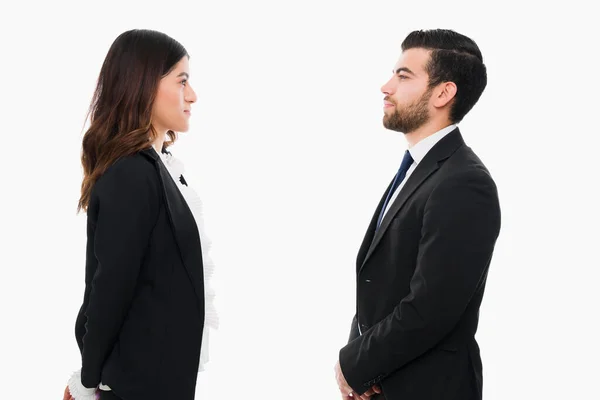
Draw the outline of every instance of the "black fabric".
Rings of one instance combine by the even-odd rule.
[[[101,389],[100,393],[99,400],[127,400],[122,398],[115,395],[114,392],[110,391],[102,391]]]

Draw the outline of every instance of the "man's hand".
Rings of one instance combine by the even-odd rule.
[[[348,384],[341,370],[341,367],[338,360],[335,366],[335,371],[337,383],[342,395],[342,399],[345,400],[353,399],[356,400],[368,400],[372,396],[376,394],[380,394],[382,392],[380,386],[375,385],[361,395],[358,395]]]
[[[363,400],[367,400],[372,396],[376,394],[380,394],[382,392],[380,387],[378,385],[374,385],[374,386],[360,396],[360,399]]]
[[[359,397],[348,384],[344,376],[340,366],[339,361],[336,364],[334,369],[338,386],[340,390],[343,400],[355,399],[353,400],[359,399]]]

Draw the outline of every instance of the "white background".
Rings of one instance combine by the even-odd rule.
[[[547,2],[383,1],[218,1],[205,2],[31,2],[0,6],[1,51],[0,90],[3,149],[1,155],[0,398],[59,399],[70,373],[81,366],[73,328],[84,290],[85,214],[75,215],[82,173],[79,158],[84,119],[104,56],[117,34],[136,27],[160,30],[180,41],[191,54],[191,83],[198,93],[191,128],[171,150],[186,164],[187,180],[203,195],[217,266],[221,329],[215,338],[210,369],[199,376],[198,399],[339,399],[333,369],[339,349],[346,342],[355,301],[355,256],[376,204],[396,170],[406,146],[403,136],[383,129],[381,85],[388,79],[405,36],[413,29],[450,28],[474,38],[482,50],[490,81],[481,99],[460,126],[466,141],[485,162],[499,186],[503,219],[482,308],[478,336],[484,364],[484,395],[487,400],[597,398],[598,360],[598,228],[597,161],[598,35],[590,8],[577,0],[549,6]]]

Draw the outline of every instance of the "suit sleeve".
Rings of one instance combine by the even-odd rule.
[[[490,176],[483,170],[448,178],[433,190],[425,206],[416,267],[410,285],[410,292],[395,308],[393,312],[358,338],[341,349],[339,354],[341,369],[348,383],[357,393],[362,394],[373,385],[433,347],[450,332],[460,319],[470,300],[479,288],[487,270],[500,229],[500,212],[496,187]]]
[[[83,339],[81,382],[87,388],[97,387],[100,382],[102,367],[117,339],[120,328],[127,314],[134,295],[138,276],[144,255],[149,243],[150,236],[157,219],[159,207],[159,188],[158,177],[152,165],[145,160],[131,158],[122,160],[109,169],[97,182],[94,190],[98,207],[97,219],[94,237],[94,253],[97,260],[97,268],[90,284],[89,300],[85,311],[86,321]]]
[[[360,335],[358,327],[358,323],[356,315],[355,315],[352,320],[350,332],[348,342],[350,342],[359,337]]]

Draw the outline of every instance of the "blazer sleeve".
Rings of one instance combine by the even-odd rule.
[[[97,182],[93,190],[92,201],[96,202],[97,217],[93,241],[93,254],[88,253],[86,257],[96,257],[97,267],[90,283],[89,296],[85,313],[86,321],[83,339],[81,382],[87,388],[97,387],[100,382],[102,368],[115,343],[133,298],[142,261],[150,240],[151,233],[158,217],[160,196],[158,176],[152,164],[140,157],[123,158],[112,166]]]
[[[350,342],[359,337],[360,335],[358,327],[358,323],[356,315],[353,318],[351,325],[349,337],[348,342]]]
[[[486,170],[473,170],[446,179],[433,190],[425,206],[416,267],[410,285],[410,293],[397,305],[392,313],[340,350],[339,357],[342,371],[349,385],[360,394],[433,347],[450,332],[457,323],[472,297],[479,289],[487,270],[500,229],[500,211],[496,186]]]

